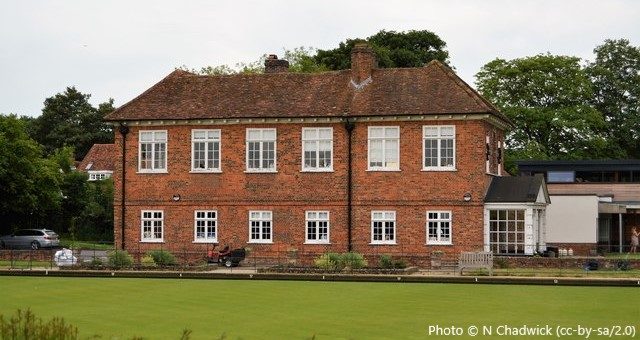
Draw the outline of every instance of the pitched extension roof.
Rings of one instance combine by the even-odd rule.
[[[239,118],[316,117],[335,117],[358,116],[450,114],[488,113],[508,124],[509,120],[453,72],[450,68],[438,61],[432,61],[424,67],[412,68],[372,69],[371,82],[358,91],[351,83],[352,71],[348,70],[308,74],[287,72],[263,74],[242,74],[218,76],[197,75],[181,70],[176,70],[140,95],[108,115],[106,119],[112,121],[143,120]]]
[[[551,203],[548,194],[543,175],[534,175],[536,176],[506,177],[493,177],[484,201],[487,203],[534,203],[538,202]]]
[[[93,171],[114,171],[114,166],[115,144],[94,144],[77,167],[77,170],[84,172]]]

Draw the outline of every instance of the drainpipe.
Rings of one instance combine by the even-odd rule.
[[[129,133],[129,129],[126,123],[120,123],[119,127],[119,131],[122,136],[122,167],[121,190],[121,245],[121,249],[125,251],[125,197],[126,197],[125,193],[126,187],[125,188],[126,170],[126,135]]]
[[[348,136],[347,141],[347,154],[348,158],[347,175],[347,223],[348,233],[347,237],[348,247],[348,252],[352,252],[352,132],[355,126],[354,122],[346,118],[345,124],[345,128],[347,132]]]
[[[619,253],[623,253],[623,218],[622,213],[618,213],[618,222],[619,244]]]

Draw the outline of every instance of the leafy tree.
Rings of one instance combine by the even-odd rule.
[[[62,179],[57,164],[54,160],[43,158],[41,146],[29,137],[26,130],[25,122],[14,115],[4,116],[0,114],[0,222],[1,233],[6,233],[16,228],[30,226],[38,226],[42,221],[47,220],[49,212],[58,210],[61,203],[61,196],[58,186]]]
[[[425,65],[432,60],[437,60],[448,64],[449,53],[446,49],[446,43],[436,34],[427,30],[412,30],[405,32],[398,32],[381,30],[381,31],[365,39],[348,39],[344,42],[341,42],[336,49],[328,50],[319,50],[314,57],[317,63],[323,65],[332,70],[347,69],[351,67],[351,51],[355,44],[361,42],[368,42],[372,47],[378,59],[378,66],[383,68],[394,67],[420,67]]]
[[[615,143],[617,153],[626,158],[640,158],[640,47],[630,45],[629,41],[625,39],[607,40],[601,45],[594,49],[595,61],[590,63],[586,70],[592,81],[594,90],[594,97],[592,102],[597,109],[603,113],[607,122],[607,137]]]
[[[113,99],[101,104],[95,109],[88,101],[91,95],[81,93],[74,87],[67,87],[64,93],[59,93],[45,100],[42,115],[38,117],[34,123],[32,138],[42,144],[46,153],[51,154],[57,149],[66,146],[72,146],[76,152],[75,159],[80,160],[84,157],[94,143],[113,143],[113,135],[110,126],[103,121],[104,116],[114,110]]]
[[[566,56],[556,56],[547,54],[510,60],[496,59],[484,65],[476,77],[479,91],[513,121],[515,128],[507,135],[507,167],[513,172],[513,159],[563,159],[602,158],[606,156],[607,144],[601,133],[606,124],[601,113],[589,104],[593,94],[590,79],[581,67],[579,58]]]
[[[86,182],[84,197],[85,199],[83,207],[75,223],[75,234],[77,239],[101,241],[113,241],[113,229],[114,225],[113,216],[113,182],[110,178],[105,180]]]

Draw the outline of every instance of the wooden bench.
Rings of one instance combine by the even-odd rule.
[[[461,275],[464,269],[469,269],[486,268],[489,272],[490,275],[492,275],[493,263],[493,253],[489,252],[463,252],[459,254],[458,270]]]

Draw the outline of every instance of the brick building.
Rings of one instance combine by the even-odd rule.
[[[266,61],[266,74],[203,76],[177,70],[106,118],[116,126],[115,209],[115,238],[118,246],[131,250],[156,248],[160,245],[203,252],[213,244],[250,247],[258,253],[290,249],[313,253],[354,250],[365,254],[392,253],[427,254],[437,249],[451,254],[464,250],[481,250],[489,240],[484,231],[484,198],[492,178],[503,175],[501,147],[510,121],[442,63],[434,61],[422,68],[378,69],[371,48],[357,44],[352,53],[352,69],[314,74],[288,73],[288,63],[271,55]]]

